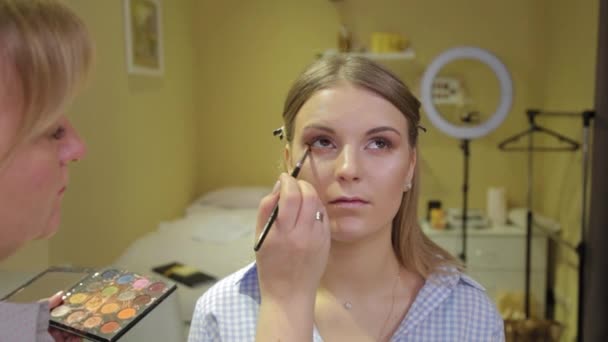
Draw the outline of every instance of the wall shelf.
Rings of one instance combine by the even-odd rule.
[[[374,60],[412,60],[415,58],[415,54],[414,50],[410,48],[401,52],[374,53],[370,52],[353,52],[341,53],[336,50],[327,50],[319,55],[322,56],[327,56],[338,55],[338,54],[346,56],[359,56],[368,58]]]

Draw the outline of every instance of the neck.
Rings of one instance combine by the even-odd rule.
[[[391,245],[391,228],[390,226],[359,242],[350,242],[332,241],[327,267],[321,280],[321,287],[335,293],[340,293],[350,296],[365,296],[380,289],[385,289],[387,283],[392,284],[399,271],[400,265]]]
[[[0,262],[3,261],[10,256],[16,252],[18,248],[14,243],[10,243],[13,241],[0,241]]]

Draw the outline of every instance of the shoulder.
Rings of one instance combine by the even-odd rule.
[[[197,302],[195,310],[203,310],[207,311],[216,309],[221,309],[231,305],[237,305],[242,301],[252,300],[259,302],[259,287],[257,279],[257,269],[254,262],[228,276],[219,281],[202,295]]]
[[[472,310],[478,310],[490,313],[494,313],[497,311],[495,305],[487,294],[484,287],[467,274],[460,273],[455,288],[454,286],[453,296],[462,303],[465,308],[469,308]]]
[[[488,333],[494,336],[502,336],[503,330],[503,321],[494,303],[487,294],[483,286],[476,281],[470,276],[455,269],[450,269],[439,274],[434,274],[431,281],[438,281],[437,289],[433,292],[438,297],[443,297],[440,305],[447,317],[467,317],[466,325],[470,325],[469,329],[475,332]]]
[[[486,336],[492,340],[500,340],[504,339],[504,325],[503,320],[495,304],[486,292],[484,287],[467,274],[460,273],[459,280],[453,291],[454,302],[461,312],[466,313],[467,316],[474,319],[471,323],[471,330],[474,331],[473,335],[477,334]]]
[[[450,294],[450,297],[466,297],[470,299],[481,301],[490,301],[483,286],[468,275],[452,266],[448,267],[441,267],[427,278],[427,286],[432,286],[435,293]]]
[[[454,268],[447,268],[435,273],[429,277],[429,281],[437,284],[438,289],[437,293],[446,293],[446,304],[457,306],[460,311],[466,312],[475,311],[491,313],[496,313],[496,307],[488,296],[483,286],[468,275]]]
[[[257,269],[254,262],[240,270],[220,280],[204,294],[197,301],[191,323],[189,337],[189,341],[194,342],[200,341],[239,340],[250,340],[251,334],[255,332],[255,322],[260,301],[260,295],[257,277]]]

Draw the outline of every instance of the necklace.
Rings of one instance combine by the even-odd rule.
[[[379,332],[377,341],[381,341],[383,336],[385,335],[384,332],[391,316],[392,316],[394,308],[396,296],[396,291],[397,285],[399,282],[401,270],[400,266],[397,273],[397,277],[395,279],[392,290],[392,297],[391,306],[387,316],[384,321],[383,325]],[[352,302],[347,300],[342,304],[345,309],[350,311],[353,307]]]

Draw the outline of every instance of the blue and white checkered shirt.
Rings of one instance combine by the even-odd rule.
[[[462,273],[453,272],[445,274],[435,274],[429,277],[415,299],[408,312],[392,337],[391,341],[435,341],[448,342],[479,341],[484,342],[505,340],[502,320],[494,304],[490,301],[481,285]],[[189,335],[189,342],[214,341],[254,341],[260,301],[260,292],[255,264],[251,264],[218,282],[201,297],[196,304]],[[314,342],[323,342],[322,338],[315,328],[313,338]]]

